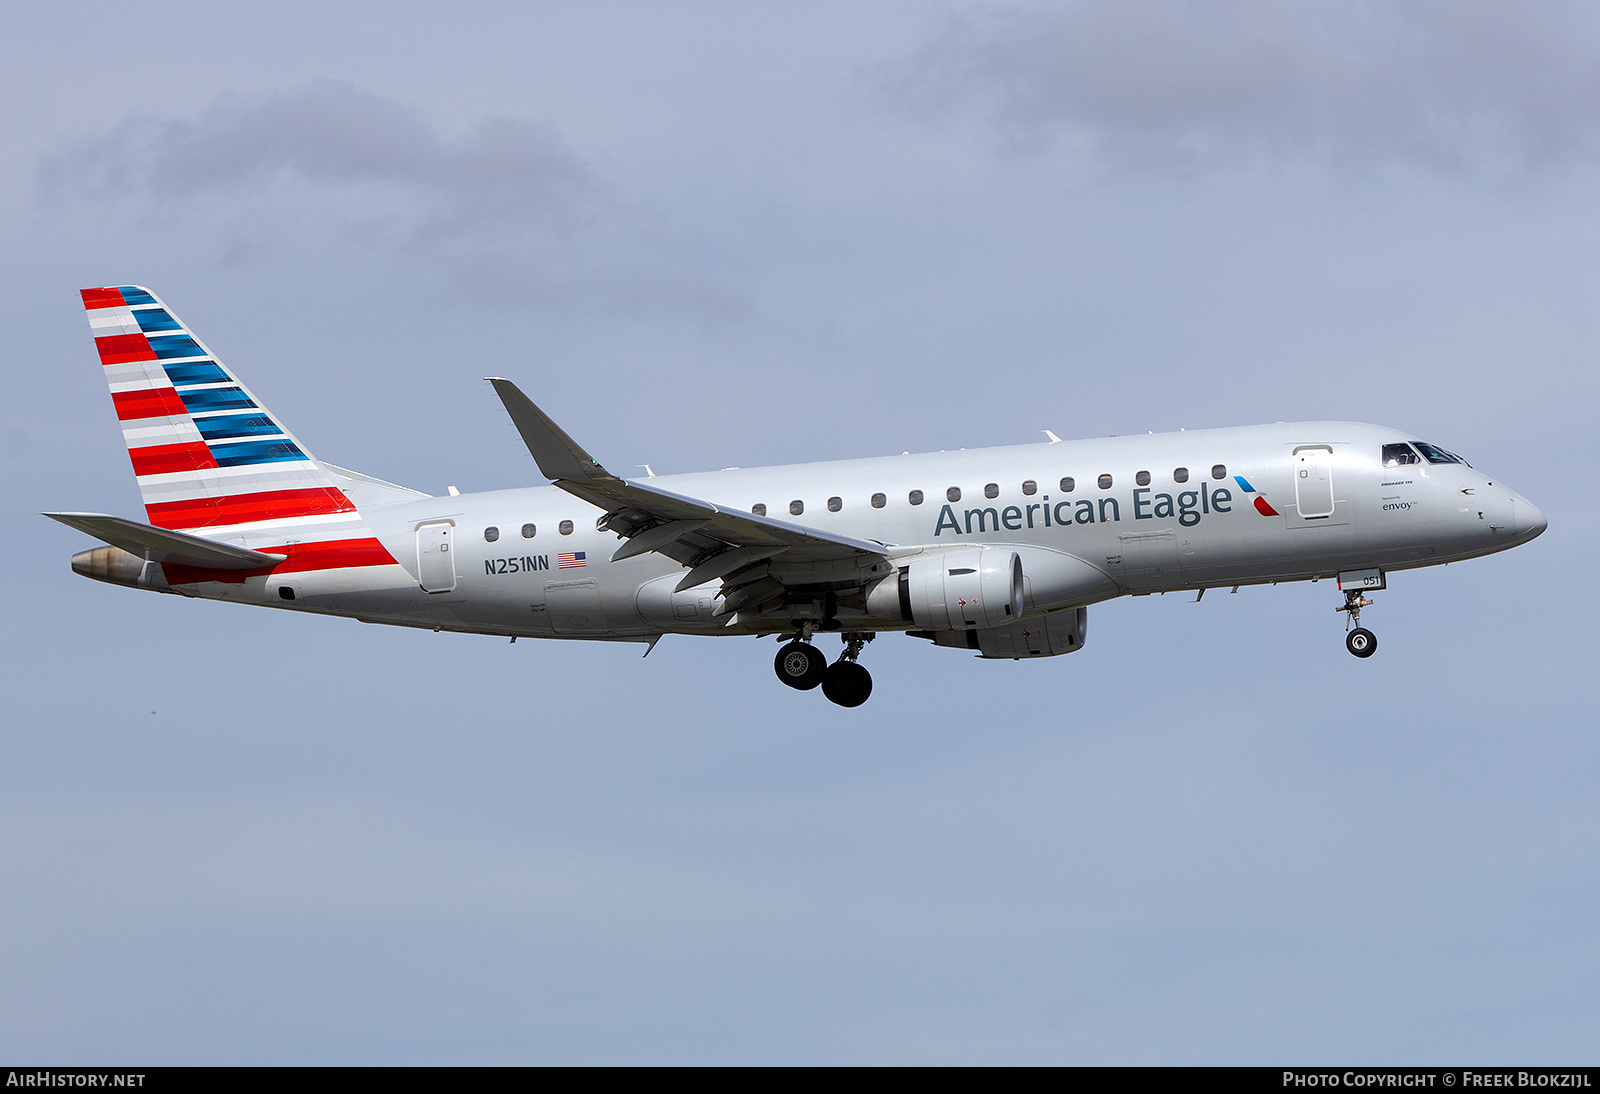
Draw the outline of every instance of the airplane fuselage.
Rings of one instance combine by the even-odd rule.
[[[977,545],[1020,547],[1029,594],[1025,616],[1125,595],[1318,578],[1361,569],[1401,570],[1491,554],[1530,539],[1544,518],[1513,490],[1463,463],[1382,464],[1383,447],[1408,440],[1401,431],[1357,423],[1332,422],[1240,427],[653,477],[650,484],[708,501],[886,545],[895,560]],[[741,622],[715,617],[717,582],[672,594],[684,567],[653,553],[611,562],[620,538],[595,526],[603,511],[556,487],[543,486],[361,505],[362,516],[405,573],[333,571],[255,577],[238,586],[206,587],[205,595],[390,623],[504,635],[641,639],[664,633],[758,633],[783,629],[770,621]],[[450,528],[449,573],[429,591],[420,583],[419,534]],[[1070,556],[1090,570],[1046,590],[1034,575],[1057,556]],[[278,545],[271,530],[239,527],[235,541],[263,551]],[[860,617],[850,625],[871,629],[911,629],[913,623]],[[1296,459],[1310,450],[1323,458],[1308,472]]]

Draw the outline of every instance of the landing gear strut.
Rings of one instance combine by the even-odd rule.
[[[1345,590],[1345,604],[1336,610],[1347,613],[1347,629],[1346,646],[1350,653],[1361,658],[1369,657],[1377,650],[1377,640],[1373,632],[1359,626],[1360,611],[1364,607],[1371,606],[1373,602],[1361,596],[1359,590]]]

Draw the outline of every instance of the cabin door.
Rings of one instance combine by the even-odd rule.
[[[452,591],[456,584],[456,575],[452,545],[453,527],[450,523],[438,523],[420,526],[417,530],[418,579],[422,588],[429,593],[438,593]]]
[[[1332,477],[1332,449],[1325,446],[1305,446],[1296,449],[1293,453],[1297,507],[1301,519],[1330,518],[1335,510]]]

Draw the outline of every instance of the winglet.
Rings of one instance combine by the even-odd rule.
[[[613,477],[540,409],[512,381],[499,377],[486,377],[495,389],[542,473],[551,481],[608,479]]]

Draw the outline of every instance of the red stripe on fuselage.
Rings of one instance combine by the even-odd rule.
[[[273,568],[271,572],[280,573],[394,564],[397,562],[377,538],[354,539],[308,543],[262,548],[265,552],[289,555],[286,561]]]
[[[205,442],[187,442],[130,449],[130,456],[136,476],[162,474],[215,468],[219,466]]]
[[[1281,515],[1267,503],[1263,497],[1257,495],[1254,500],[1254,506],[1261,515],[1275,517]]]
[[[111,393],[119,420],[124,421],[155,417],[186,416],[189,412],[173,387],[141,389]]]
[[[147,513],[152,524],[159,527],[177,530],[279,519],[355,512],[355,508],[339,490],[330,488],[262,492],[146,505]]]
[[[210,581],[242,585],[248,578],[277,574],[396,564],[395,560],[377,538],[366,538],[277,546],[260,548],[268,553],[288,555],[286,560],[273,566],[250,570],[219,570],[166,563],[162,568],[170,585],[193,584]]]
[[[114,287],[80,289],[80,293],[86,310],[94,310],[111,307],[123,306],[125,302],[119,290]]]
[[[104,336],[96,338],[95,343],[103,365],[107,365],[139,361],[157,360],[157,356],[143,333],[134,333]]]

